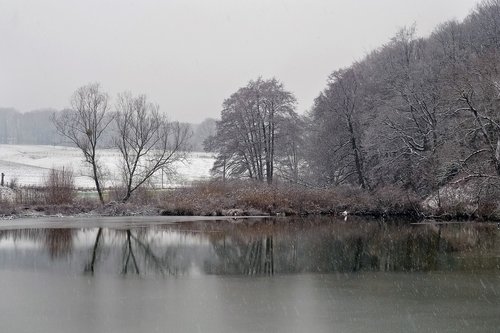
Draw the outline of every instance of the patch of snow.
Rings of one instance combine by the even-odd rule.
[[[477,190],[470,186],[463,186],[459,187],[451,185],[445,185],[436,192],[427,197],[423,202],[424,207],[435,209],[439,208],[440,204],[448,207],[458,205],[466,205],[463,207],[468,210],[472,211],[477,207],[474,203],[477,199]]]
[[[42,185],[51,168],[71,168],[74,172],[76,188],[94,188],[94,183],[90,176],[90,169],[83,159],[81,151],[77,148],[58,146],[34,145],[9,145],[1,144],[0,149],[0,172],[4,172],[6,184],[15,180],[21,186],[36,185]],[[210,175],[210,170],[215,159],[211,153],[197,153],[190,153],[185,163],[178,163],[175,167],[178,174],[174,177],[164,177],[162,182],[161,174],[156,175],[153,180],[153,186],[176,187],[189,184],[195,181],[208,179]],[[117,185],[121,182],[119,162],[119,151],[110,149],[102,149],[97,153],[105,171],[105,186]]]

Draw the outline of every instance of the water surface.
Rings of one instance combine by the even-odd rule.
[[[414,225],[371,220],[299,219],[199,221],[175,223],[165,218],[135,218],[137,219],[60,220],[35,222],[19,221],[9,225],[5,221],[0,232],[0,331],[5,332],[98,332],[372,332],[431,331],[448,332],[497,332],[500,325],[500,236],[495,224]]]

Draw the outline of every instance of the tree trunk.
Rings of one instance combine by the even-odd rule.
[[[125,196],[123,197],[122,202],[123,203],[127,202],[130,198],[131,197],[131,193],[128,189],[127,192]]]
[[[86,268],[86,271],[90,271],[92,275],[93,274],[94,274],[96,260],[97,256],[97,252],[99,244],[100,239],[102,235],[102,228],[99,228],[96,237],[93,248],[91,261],[90,262]]]
[[[351,145],[352,148],[354,153],[355,164],[356,172],[358,176],[358,182],[360,186],[364,189],[367,189],[367,185],[365,179],[363,170],[362,159],[359,147],[358,146],[354,133],[354,131],[351,119],[349,116],[347,120],[349,129]]]
[[[500,136],[497,141],[496,149],[495,154],[495,162],[496,172],[499,177],[500,175]]]
[[[95,158],[94,158],[92,162],[93,174],[97,192],[98,192],[99,199],[102,205],[103,203],[104,205],[104,200],[102,191],[99,180],[98,176],[98,172],[96,163]]]

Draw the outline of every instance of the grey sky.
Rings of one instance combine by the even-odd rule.
[[[17,108],[21,111],[50,107],[60,109],[68,106],[69,97],[76,88],[87,83],[97,81],[114,97],[120,91],[129,90],[135,93],[145,93],[175,120],[199,122],[208,117],[218,117],[223,100],[251,79],[261,75],[265,78],[275,77],[284,82],[287,89],[296,94],[299,112],[309,109],[318,93],[324,88],[327,76],[334,70],[363,57],[366,53],[388,41],[400,27],[416,22],[418,35],[428,35],[436,25],[452,18],[463,19],[479,1],[475,0],[422,0],[416,1],[388,0],[313,0],[274,1],[268,0],[163,0],[115,0],[0,0],[0,106]]]

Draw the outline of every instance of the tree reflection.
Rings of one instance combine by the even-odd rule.
[[[116,230],[108,229],[105,234],[102,228],[99,228],[93,243],[89,261],[85,266],[84,272],[94,275],[96,267],[99,261],[104,262],[105,258],[102,255],[102,247],[107,247],[112,249],[118,248],[120,243],[122,248],[120,261],[121,265],[120,271],[122,275],[133,274],[141,275],[141,273],[145,274],[153,271],[162,275],[175,275],[179,270],[172,269],[168,249],[166,249],[164,256],[156,254],[149,242],[147,233],[140,229],[133,231],[131,229],[121,230]]]
[[[90,260],[88,264],[85,266],[84,271],[89,273],[94,274],[94,269],[98,253],[100,238],[101,240],[103,229],[98,227],[98,231],[94,242]]]
[[[60,257],[66,256],[71,254],[73,247],[73,241],[76,231],[72,229],[22,229],[18,230],[8,230],[0,231],[0,241],[3,239],[12,239],[15,243],[19,241],[29,241],[40,244],[47,252],[51,259],[56,259]]]
[[[459,265],[454,254],[457,249],[466,249],[468,245],[475,247],[479,246],[489,249],[494,247],[496,236],[492,227],[481,227],[477,225],[422,225],[416,226],[386,222],[372,223],[364,221],[358,222],[354,221],[346,222],[340,221],[333,223],[325,223],[321,222],[295,227],[288,225],[267,225],[251,228],[244,226],[234,228],[222,239],[212,238],[212,244],[218,259],[215,265],[206,265],[206,273],[221,274],[240,274],[251,275],[283,273],[315,272],[319,273],[371,271],[425,271],[445,269],[450,270]]]
[[[274,275],[274,261],[273,240],[273,236],[267,236],[261,239],[251,242],[248,253],[248,258],[246,270],[246,275],[257,275],[261,274],[268,275]]]
[[[179,271],[170,269],[171,266],[168,248],[165,249],[165,256],[160,256],[155,253],[144,234],[133,235],[131,231],[127,229],[127,233],[130,244],[133,240],[136,244],[138,249],[142,254],[144,264],[163,275],[176,275]]]
[[[122,274],[125,275],[128,273],[128,268],[131,257],[132,259],[133,267],[134,271],[136,274],[140,274],[139,268],[133,249],[132,244],[132,240],[131,231],[126,229],[127,239],[124,251],[125,251],[124,257],[126,258],[124,263],[123,264]]]
[[[143,276],[156,275],[165,277],[193,273],[225,275],[266,275],[296,273],[316,273],[378,271],[421,271],[474,269],[488,267],[499,267],[500,259],[490,253],[497,253],[500,242],[495,225],[482,224],[452,225],[412,225],[384,222],[357,221],[353,217],[349,222],[318,219],[277,221],[273,220],[251,223],[211,222],[184,223],[161,226],[124,229],[32,229],[0,231],[0,258],[4,262],[13,261],[36,263],[36,268],[52,267],[51,262],[57,263],[58,269],[77,269],[92,275],[99,271]],[[479,262],[473,255],[467,260],[469,252],[486,259]]]
[[[224,236],[223,240],[212,239],[212,245],[218,260],[221,264],[206,265],[206,273],[225,274],[263,275],[274,275],[274,249],[273,236],[269,235],[261,237],[245,237],[240,236]]]

